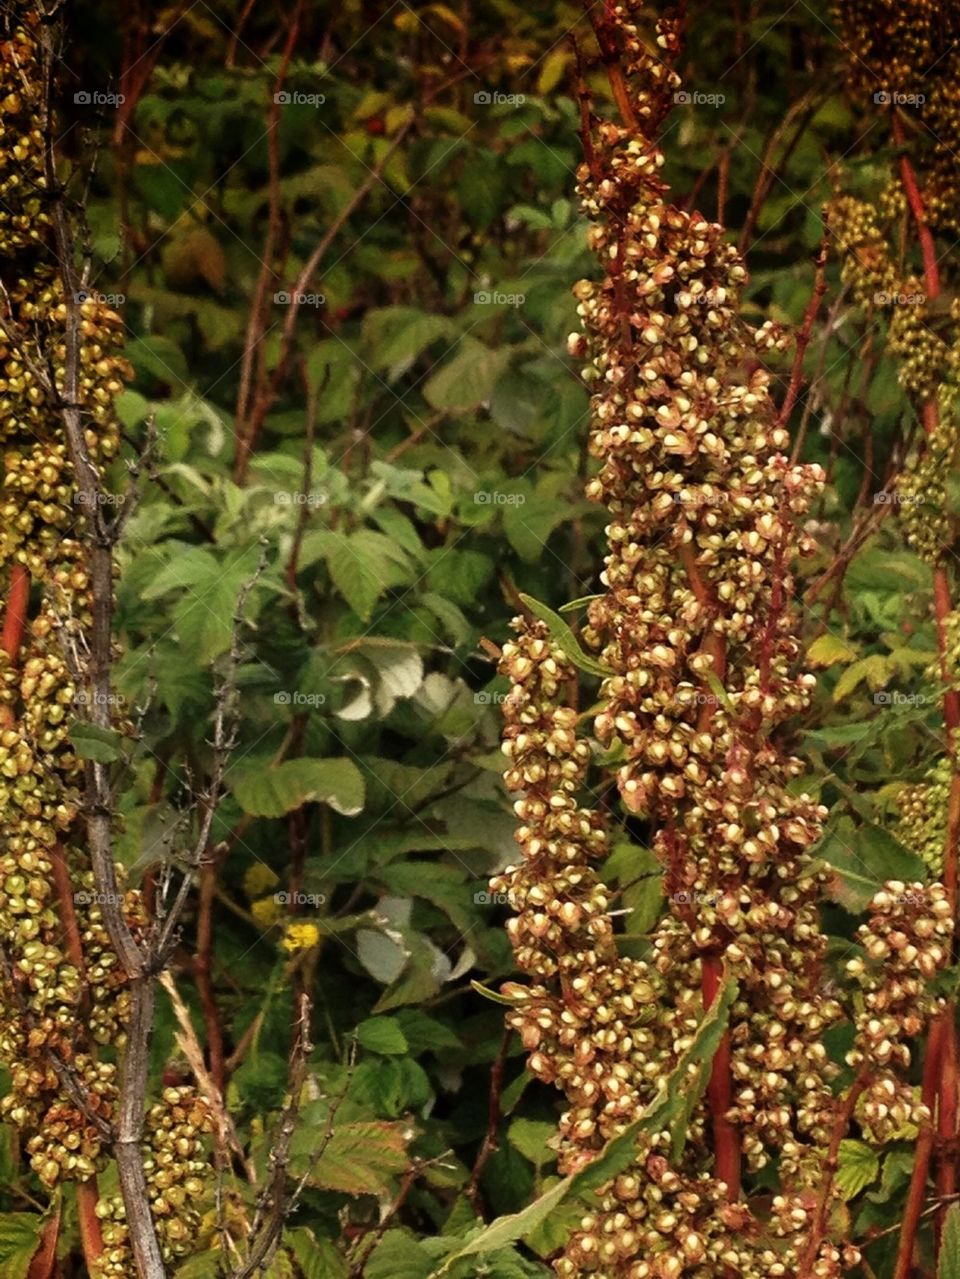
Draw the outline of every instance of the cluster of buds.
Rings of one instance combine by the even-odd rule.
[[[896,829],[897,838],[923,860],[935,877],[941,875],[943,868],[943,853],[947,830],[947,811],[953,767],[950,756],[944,755],[928,770],[920,782],[903,786],[897,796],[899,819]]]
[[[890,881],[870,900],[868,921],[857,931],[865,955],[849,959],[846,972],[859,984],[863,1000],[855,1018],[856,1038],[846,1060],[854,1068],[870,1062],[870,1083],[858,1105],[857,1117],[865,1133],[879,1144],[898,1138],[930,1119],[929,1109],[917,1100],[914,1088],[905,1080],[911,1064],[910,1042],[923,1033],[945,1002],[930,992],[929,983],[949,964],[954,926],[948,894],[942,885]]]
[[[146,1115],[147,1147],[144,1164],[151,1207],[164,1260],[171,1264],[194,1249],[201,1222],[201,1208],[210,1166],[204,1152],[203,1137],[211,1130],[212,1122],[208,1104],[191,1087],[165,1087],[159,1102],[151,1107]],[[97,1279],[126,1279],[130,1272],[130,1255],[123,1203],[118,1195],[98,1200],[97,1215],[101,1220],[105,1249]]]
[[[615,46],[630,100],[622,122],[596,124],[577,178],[591,242],[606,275],[575,287],[583,330],[568,341],[592,392],[591,452],[601,465],[586,492],[610,510],[603,594],[590,602],[583,638],[606,668],[594,734],[616,766],[616,783],[626,811],[649,824],[650,842],[662,865],[669,910],[653,931],[646,962],[620,955],[606,890],[594,867],[608,839],[598,815],[577,806],[590,756],[564,695],[574,670],[539,624],[521,625],[520,640],[505,646],[501,670],[514,684],[505,710],[506,785],[516,792],[523,862],[493,882],[518,913],[509,926],[518,964],[533,980],[504,988],[536,1075],[561,1087],[570,1102],[558,1139],[563,1169],[580,1168],[649,1101],[686,1047],[722,976],[738,982],[727,1042],[729,1104],[719,1117],[706,1099],[693,1110],[684,1155],[672,1159],[664,1133],[642,1138],[630,1171],[598,1194],[598,1205],[554,1264],[560,1276],[593,1272],[611,1279],[792,1275],[808,1250],[810,1188],[821,1185],[823,1154],[835,1105],[823,1033],[843,1012],[825,982],[825,941],[817,912],[825,877],[811,856],[826,810],[794,784],[804,769],[773,744],[773,729],[808,706],[816,680],[796,667],[801,651],[790,606],[794,560],[814,550],[803,523],[824,478],[819,466],[792,464],[760,358],[785,349],[788,337],[772,322],[751,330],[739,312],[746,267],[717,224],[668,202],[655,136],[680,84],[670,65],[680,46],[673,20],[658,22],[655,53],[646,48],[626,4],[604,9],[601,35],[608,54]],[[749,1169],[776,1162],[783,1210],[759,1220],[712,1167],[711,1126],[726,1121]],[[818,1237],[809,1261],[816,1276],[831,1279],[856,1262],[855,1249]]]
[[[92,603],[85,558],[86,513],[78,495],[57,399],[66,380],[68,306],[54,244],[51,198],[45,173],[43,57],[37,18],[29,5],[8,6],[0,46],[0,259],[6,284],[0,318],[0,446],[2,457],[0,580],[9,620],[0,662],[0,1056],[10,1081],[0,1114],[20,1130],[31,1169],[51,1189],[64,1179],[87,1181],[103,1167],[110,1152],[103,1142],[116,1118],[117,1050],[123,1047],[128,1012],[128,979],[108,937],[89,857],[82,847],[78,818],[81,766],[69,738],[82,704],[86,675],[81,659]],[[191,1208],[202,1191],[199,1135],[207,1124],[196,1099],[167,1091],[148,1116],[152,1191],[162,1239],[170,1257],[182,1252],[195,1233]],[[101,468],[117,455],[121,437],[113,402],[131,372],[122,352],[122,319],[97,296],[73,301],[79,332],[78,398],[90,461]],[[134,938],[145,937],[146,921],[139,892],[123,888],[123,868],[117,868],[123,913]],[[101,1274],[128,1275],[133,1267],[129,1247],[115,1239]]]

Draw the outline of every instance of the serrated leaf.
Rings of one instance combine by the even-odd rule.
[[[36,1213],[10,1212],[0,1214],[0,1279],[26,1279],[33,1258],[39,1244],[45,1218]]]
[[[429,378],[423,390],[425,399],[434,409],[461,411],[478,407],[491,396],[494,387],[510,358],[511,352],[509,347],[493,350],[475,339],[466,337],[458,345],[451,359]]]
[[[841,663],[845,664],[855,660],[858,654],[858,650],[839,636],[827,632],[817,638],[808,648],[806,656],[807,664],[813,667],[827,667]]]
[[[840,1143],[839,1157],[835,1181],[845,1200],[851,1200],[875,1180],[879,1172],[879,1160],[875,1151],[863,1142],[853,1139],[845,1139]]]
[[[350,1267],[331,1241],[323,1235],[317,1236],[308,1227],[298,1227],[284,1232],[284,1241],[291,1250],[303,1275],[303,1279],[348,1279]]]
[[[357,815],[363,809],[365,796],[364,778],[353,761],[347,758],[316,759],[305,758],[286,761],[274,766],[260,767],[228,777],[230,788],[243,811],[254,817],[279,817],[309,802],[324,802],[345,816]]]
[[[393,1186],[393,1176],[404,1171],[410,1162],[407,1152],[408,1129],[405,1123],[380,1121],[349,1123],[338,1126],[314,1166],[309,1180],[324,1189],[355,1195],[371,1194],[382,1195],[390,1193]],[[316,1141],[316,1133],[304,1133],[313,1145]]]
[[[433,1270],[434,1261],[423,1245],[404,1230],[389,1230],[384,1235],[364,1265],[364,1279],[428,1279]]]
[[[101,763],[111,763],[121,758],[124,738],[114,730],[78,720],[70,727],[70,740],[78,757]]]
[[[394,306],[367,311],[362,322],[363,339],[369,353],[367,358],[371,368],[377,371],[387,370],[387,380],[392,383],[403,376],[421,353],[436,340],[450,333],[450,321],[441,315],[427,313],[413,307]]]
[[[833,691],[833,702],[838,704],[851,694],[865,680],[874,692],[883,688],[894,673],[889,657],[882,654],[874,654],[854,662],[843,671]]]
[[[593,675],[604,676],[610,674],[609,669],[596,659],[583,651],[574,633],[561,616],[546,605],[528,595],[521,594],[520,598],[524,604],[536,617],[547,625],[552,640],[575,666]]]
[[[356,1032],[359,1043],[370,1051],[385,1055],[401,1055],[408,1052],[409,1046],[400,1025],[395,1018],[385,1017],[375,1017],[367,1019],[359,1024]]]

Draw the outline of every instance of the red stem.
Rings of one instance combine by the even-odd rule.
[[[927,1179],[934,1143],[934,1128],[932,1123],[924,1126],[918,1138],[909,1189],[901,1226],[901,1231],[893,1279],[909,1279],[916,1235],[924,1205]],[[922,1099],[932,1110],[936,1099],[946,1021],[943,1013],[931,1028],[923,1074]]]
[[[741,1186],[741,1153],[739,1136],[735,1127],[726,1116],[732,1105],[731,1066],[731,1041],[729,1029],[724,1035],[713,1061],[707,1089],[714,1137],[715,1177],[726,1184],[728,1197],[732,1201],[739,1199]],[[719,956],[709,955],[702,960],[702,995],[704,1010],[708,1011],[716,999],[723,977],[723,967]]]

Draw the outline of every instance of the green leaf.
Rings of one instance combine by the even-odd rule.
[[[352,1195],[374,1194],[381,1195],[389,1194],[393,1188],[393,1177],[407,1168],[409,1160],[406,1148],[409,1129],[405,1122],[376,1121],[339,1124],[314,1163],[310,1177],[312,1183],[324,1189]],[[303,1148],[298,1153],[310,1153],[317,1143],[318,1133],[301,1129]]]
[[[844,1139],[840,1144],[836,1183],[846,1201],[852,1199],[875,1180],[879,1172],[879,1160],[876,1153],[871,1147],[860,1141],[852,1139]]]
[[[838,663],[849,663],[857,657],[858,650],[840,637],[828,632],[816,638],[807,650],[806,659],[808,664],[814,667],[828,667]]]
[[[605,676],[611,673],[606,666],[582,650],[574,633],[561,616],[546,605],[527,595],[521,593],[520,598],[524,604],[537,618],[546,623],[553,641],[576,667],[596,676]]]
[[[662,1081],[656,1097],[622,1133],[610,1140],[594,1160],[583,1170],[562,1180],[521,1211],[501,1218],[478,1233],[435,1272],[439,1276],[447,1273],[451,1265],[464,1257],[489,1253],[524,1237],[539,1226],[569,1196],[595,1189],[627,1168],[636,1159],[636,1139],[643,1132],[670,1128],[675,1154],[684,1143],[690,1114],[706,1087],[712,1061],[728,1024],[730,1010],[739,993],[736,984],[728,981],[702,1020],[690,1046],[667,1078]]]
[[[387,370],[387,380],[392,383],[403,376],[421,353],[439,338],[450,334],[450,321],[443,316],[427,313],[412,307],[392,306],[367,311],[363,318],[362,327],[364,342],[369,352],[368,359],[371,368],[377,371]]]
[[[952,1203],[947,1211],[944,1222],[937,1275],[937,1279],[960,1279],[960,1204]]]
[[[78,757],[101,763],[110,763],[122,758],[122,747],[125,739],[114,730],[78,720],[70,727],[70,738]]]
[[[353,761],[347,758],[316,759],[303,758],[265,767],[261,765],[228,778],[229,786],[243,811],[254,817],[278,817],[297,809],[307,802],[323,802],[345,816],[354,816],[364,808],[364,778]]]
[[[460,411],[475,408],[490,398],[494,387],[510,358],[511,352],[509,347],[492,350],[474,338],[464,337],[458,345],[452,358],[430,377],[424,388],[424,397],[434,409]]]
[[[548,1143],[556,1134],[556,1127],[552,1122],[532,1120],[518,1117],[510,1125],[507,1136],[509,1141],[521,1154],[538,1168],[555,1161],[558,1153],[549,1147]]]
[[[357,1028],[357,1036],[361,1045],[370,1051],[385,1055],[401,1055],[409,1052],[409,1045],[397,1020],[389,1017],[373,1017],[361,1022]]]
[[[298,1227],[284,1232],[284,1241],[291,1250],[303,1275],[303,1279],[349,1279],[349,1266],[330,1239],[322,1235],[317,1237],[308,1227]]]
[[[389,1230],[384,1235],[364,1265],[364,1279],[428,1279],[434,1267],[434,1261],[423,1245],[406,1232],[399,1230]]]
[[[10,1212],[0,1214],[0,1279],[26,1279],[32,1259],[38,1248],[45,1218],[37,1213]]]
[[[369,529],[364,529],[348,534],[321,530],[322,542],[309,535],[304,538],[304,548],[308,550],[315,544],[321,546],[334,585],[361,620],[369,621],[377,601],[387,588],[411,581],[412,571],[410,561],[405,551],[387,536]]]

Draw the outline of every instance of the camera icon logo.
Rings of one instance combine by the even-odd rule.
[[[289,305],[291,301],[291,295],[285,291],[278,291],[273,296],[274,304]]]
[[[473,99],[474,103],[478,105],[489,105],[492,100],[491,93],[488,91],[481,91],[483,90],[475,92]]]
[[[275,93],[273,99],[274,103],[278,105],[288,105],[292,101],[291,94],[287,91],[280,91]]]
[[[87,91],[77,91],[74,95],[74,103],[81,105],[90,105],[92,100],[91,92]]]
[[[686,91],[678,91],[673,96],[674,103],[678,105],[686,105],[691,103],[692,99],[690,93]]]
[[[878,104],[887,105],[891,104],[891,94],[886,91],[878,91],[873,96],[874,102]]]
[[[488,305],[491,301],[491,294],[486,291],[478,291],[474,293],[473,304]]]
[[[292,700],[291,694],[287,691],[280,691],[275,694],[273,699],[275,704],[282,705],[290,705]]]

